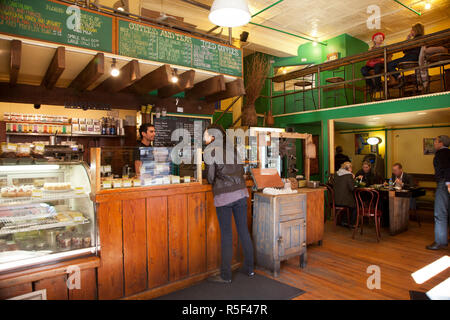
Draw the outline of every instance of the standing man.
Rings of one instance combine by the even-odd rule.
[[[155,129],[154,125],[147,123],[140,125],[139,131],[141,139],[138,143],[136,147],[134,159],[135,161],[135,167],[136,177],[140,176],[140,170],[142,163],[140,159],[141,159],[141,152],[140,148],[145,148],[152,147],[156,132]]]
[[[437,185],[435,197],[434,213],[435,225],[435,240],[432,244],[425,247],[430,250],[436,250],[448,247],[448,229],[447,227],[449,214],[450,170],[450,152],[449,148],[450,142],[450,138],[446,135],[440,135],[434,141],[434,147],[436,151],[433,161],[435,172],[435,177],[437,181]]]
[[[335,161],[335,172],[336,172],[340,169],[342,164],[345,162],[351,162],[349,157],[347,155],[343,154],[343,149],[341,146],[337,146],[336,148]]]

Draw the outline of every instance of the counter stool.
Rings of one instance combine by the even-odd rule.
[[[375,90],[370,90],[370,88],[366,83],[365,90],[365,102],[367,102],[367,98],[368,94],[370,97],[370,101],[374,101],[381,100],[384,98],[384,90],[382,89],[381,91],[377,91],[375,87]],[[369,73],[370,76],[374,76],[375,75],[375,71],[374,70],[370,70]],[[374,84],[375,86],[375,82],[373,77],[371,80],[372,80]],[[377,93],[379,93],[379,98],[377,98]],[[380,76],[381,78],[381,75]]]
[[[407,89],[412,89],[413,95],[417,94],[418,90],[418,86],[417,81],[415,74],[411,77],[412,76],[406,76],[405,78],[405,72],[404,70],[415,68],[419,66],[417,61],[403,61],[405,62],[400,62],[397,67],[401,73],[404,81],[404,85],[399,88],[399,93],[400,97],[404,97],[405,96],[405,92],[409,92],[411,90],[404,90]]]
[[[333,71],[333,77],[328,78],[324,81],[326,81],[326,83],[331,83],[335,84],[338,83],[346,81],[345,80],[345,69],[341,71]],[[333,90],[334,93],[333,96],[329,97],[326,99],[333,98],[335,102],[334,104],[334,107],[338,106],[337,105],[337,100],[339,96],[338,91],[337,92],[338,88],[336,85],[336,87],[332,87],[328,90]],[[347,97],[346,86],[344,82],[343,86],[345,96],[346,104],[347,106],[348,104],[348,99]],[[336,76],[335,77],[335,73],[344,71],[344,77]]]
[[[314,109],[316,109],[316,106],[313,89],[313,83],[310,81],[301,80],[294,83],[294,91],[296,90],[295,87],[301,87],[302,95],[302,99],[298,99],[293,102],[302,101],[303,105],[303,111],[306,111],[305,89],[307,87],[311,87],[311,93]]]
[[[450,64],[450,53],[437,53],[427,57],[427,63],[429,64],[436,63],[440,63],[437,66],[439,67],[440,77],[441,91],[444,91],[448,84],[446,84],[445,73],[445,65],[446,65]]]

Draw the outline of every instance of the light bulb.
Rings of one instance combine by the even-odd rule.
[[[431,4],[428,2],[426,2],[425,7],[425,9],[429,10],[431,8]]]
[[[117,59],[113,58],[113,62],[111,66],[111,70],[110,72],[111,76],[115,77],[119,76],[120,72],[121,71],[117,68],[116,64],[116,60]]]
[[[118,7],[117,9],[118,11],[122,11],[122,12],[126,10],[122,7]]]
[[[173,75],[171,79],[172,83],[177,83],[179,79],[178,78],[175,74],[174,77]]]

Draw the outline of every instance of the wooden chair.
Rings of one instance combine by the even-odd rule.
[[[327,190],[328,190],[330,194],[329,199],[332,215],[333,215],[334,225],[335,227],[337,224],[337,219],[339,215],[345,212],[347,216],[347,221],[350,228],[350,208],[346,207],[336,206],[335,203],[335,196],[334,189],[332,185],[327,184]]]
[[[445,91],[447,87],[448,84],[446,83],[445,74],[445,65],[450,64],[450,53],[434,53],[436,54],[431,55],[426,58],[428,64],[440,63],[439,64],[435,66],[440,68],[439,69],[440,77],[439,76],[440,81],[441,91]]]
[[[381,235],[381,219],[382,213],[380,209],[379,211],[378,205],[380,198],[379,192],[373,189],[369,188],[359,188],[355,190],[355,195],[357,207],[357,219],[355,228],[352,235],[353,240],[359,226],[361,235],[363,234],[363,229],[364,217],[374,218],[376,232],[377,242],[379,242]],[[358,223],[361,219],[361,224]]]

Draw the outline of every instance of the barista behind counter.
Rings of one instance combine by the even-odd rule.
[[[140,170],[142,163],[140,159],[140,148],[143,148],[152,147],[156,135],[155,126],[151,124],[147,123],[140,125],[139,132],[141,139],[142,140],[138,141],[134,155],[134,160],[136,176],[140,176]]]

